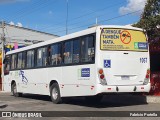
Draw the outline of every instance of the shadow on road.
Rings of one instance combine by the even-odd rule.
[[[114,107],[118,107],[127,106],[138,105],[147,104],[146,100],[146,96],[129,95],[105,95],[100,103],[86,103],[85,99],[84,98],[78,99],[74,98],[69,101],[69,100],[65,103],[68,104],[77,105],[91,107],[99,108]]]
[[[140,95],[123,94],[120,94],[116,95],[104,95],[104,96],[101,102],[99,103],[92,103],[92,102],[90,103],[86,102],[84,98],[83,97],[79,97],[65,98],[62,104],[66,104],[82,106],[89,107],[99,108],[116,107],[129,106],[138,105],[147,104],[146,100],[146,96]],[[23,95],[23,98],[38,100],[47,101],[51,101],[49,96],[39,95],[38,95],[27,94]]]
[[[9,105],[5,104],[4,105],[0,105],[0,109],[3,109],[7,107]]]

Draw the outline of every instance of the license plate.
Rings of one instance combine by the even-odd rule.
[[[121,76],[121,79],[124,80],[129,80],[129,76]]]

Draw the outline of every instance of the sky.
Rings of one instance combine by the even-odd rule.
[[[68,34],[82,30],[92,26],[96,24],[96,20],[98,25],[128,25],[136,23],[139,20],[144,7],[147,0],[0,0],[0,20],[4,20],[8,23],[14,24],[17,25],[36,30],[62,36],[66,34],[66,25],[68,30]],[[68,7],[68,11],[67,13],[67,9]],[[68,12],[68,16],[67,18],[67,14]]]

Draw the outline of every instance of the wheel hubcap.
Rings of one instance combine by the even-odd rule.
[[[53,88],[52,93],[53,98],[55,101],[58,97],[58,90],[55,88]]]

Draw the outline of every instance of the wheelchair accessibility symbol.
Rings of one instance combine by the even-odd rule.
[[[104,68],[111,68],[111,60],[104,60]]]

